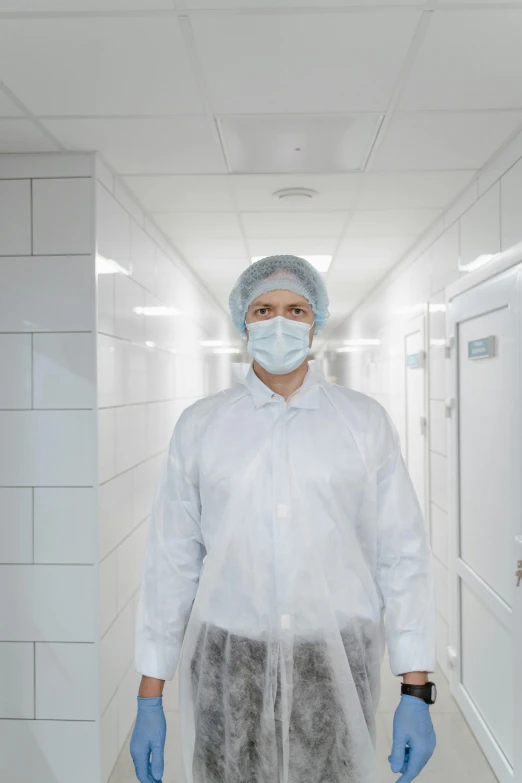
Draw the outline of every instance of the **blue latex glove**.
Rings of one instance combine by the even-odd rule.
[[[164,770],[164,750],[166,735],[166,722],[162,702],[162,697],[138,697],[138,709],[136,721],[130,743],[130,752],[133,760],[137,778],[140,783],[160,783]],[[152,752],[152,764],[149,760]]]
[[[417,697],[403,694],[394,716],[393,727],[393,741],[392,752],[388,759],[393,773],[403,773],[396,783],[409,783],[416,778],[432,756],[436,745],[436,737],[429,710],[429,705]]]

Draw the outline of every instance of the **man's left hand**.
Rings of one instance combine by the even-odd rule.
[[[394,716],[393,727],[393,743],[392,752],[388,759],[393,773],[403,773],[396,783],[409,783],[416,778],[432,756],[436,745],[436,737],[427,703],[415,696],[403,695]]]

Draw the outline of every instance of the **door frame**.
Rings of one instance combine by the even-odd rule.
[[[428,303],[422,305],[423,311],[418,315],[405,322],[403,330],[404,362],[404,414],[405,453],[407,465],[409,456],[408,451],[408,405],[407,382],[408,370],[406,345],[407,337],[420,330],[421,336],[423,359],[423,403],[425,424],[424,441],[424,508],[422,509],[431,540],[430,487],[430,410],[429,367],[429,330]]]
[[[458,388],[459,366],[457,327],[460,322],[495,310],[509,302],[513,309],[514,327],[522,347],[522,336],[520,312],[522,299],[522,245],[501,254],[486,267],[469,274],[448,288],[446,292],[447,314],[447,343],[451,369],[447,375],[448,455],[449,522],[448,534],[450,594],[450,622],[448,656],[450,664],[450,685],[451,691],[496,775],[502,783],[522,783],[522,748],[515,738],[513,769],[462,683],[461,630],[461,605],[460,588],[461,580],[466,582],[472,569],[460,558],[459,437]],[[513,632],[513,644],[518,639],[514,620],[516,616],[522,619],[522,596],[517,595],[512,611],[485,582],[479,587],[481,601],[492,606],[502,615],[501,621]],[[514,723],[515,737],[522,736],[522,722],[515,708]],[[492,672],[492,687],[502,688],[500,672]],[[522,406],[517,406],[518,419],[515,424],[522,439]],[[517,357],[519,394],[522,390],[520,371],[522,360],[519,352]],[[515,687],[521,688],[522,677],[518,673],[515,680]],[[513,574],[516,569],[515,555],[513,561]],[[476,579],[471,589],[477,590]],[[516,553],[515,540],[512,551]],[[522,505],[522,497],[517,500]]]

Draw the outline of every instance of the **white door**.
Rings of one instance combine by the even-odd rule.
[[[453,496],[450,558],[452,601],[451,644],[457,654],[452,675],[452,690],[499,780],[522,782],[520,747],[522,740],[522,724],[514,725],[521,707],[522,651],[519,628],[522,622],[520,588],[516,588],[517,552],[515,538],[522,530],[522,460],[520,357],[520,268],[515,268],[464,293],[452,300],[450,307],[450,328],[454,338],[452,361],[452,394],[451,483]]]
[[[426,377],[425,316],[414,319],[407,327],[405,337],[406,375],[405,389],[406,411],[406,438],[405,449],[407,466],[422,509],[427,520],[426,466],[427,448]]]

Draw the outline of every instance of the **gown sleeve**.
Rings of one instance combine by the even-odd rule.
[[[401,453],[398,432],[388,416],[384,414],[385,418],[380,441],[382,455],[377,472],[377,520],[378,532],[377,580],[385,602],[385,619],[386,639],[391,669],[395,676],[414,671],[434,672],[436,664],[434,579],[432,557],[426,525],[413,485]]]
[[[195,449],[196,443],[187,421],[186,410],[177,423],[164,459],[156,488],[148,535],[136,617],[135,646],[135,668],[138,673],[163,680],[172,680],[179,660],[183,638],[197,589],[205,551],[200,524],[200,500]]]

